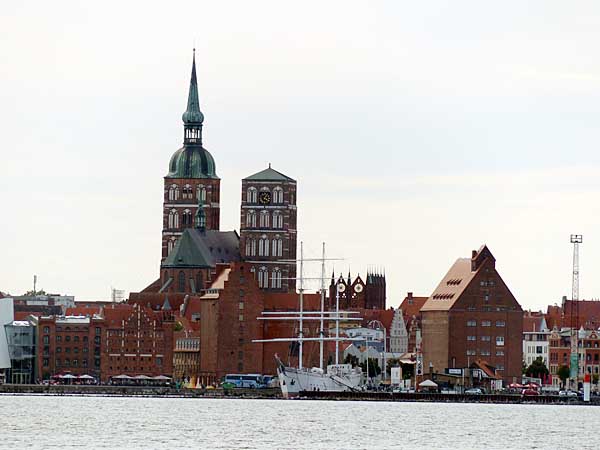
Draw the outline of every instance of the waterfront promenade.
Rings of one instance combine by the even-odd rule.
[[[33,395],[66,396],[134,397],[212,398],[261,399],[282,399],[281,391],[276,389],[179,389],[168,387],[142,386],[66,385],[51,385],[7,384],[0,386],[0,395]],[[566,397],[556,395],[524,396],[517,394],[488,394],[478,395],[423,393],[361,392],[330,392],[310,391],[301,393],[297,400],[359,401],[392,402],[417,402],[462,403],[514,404],[592,405],[600,407],[600,397],[592,397],[591,402],[584,402],[579,398]]]

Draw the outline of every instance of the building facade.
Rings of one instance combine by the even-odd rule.
[[[101,367],[102,347],[102,338],[104,327],[104,319],[99,316],[88,317],[78,316],[41,316],[38,321],[37,360],[37,375],[43,379],[48,379],[52,376],[65,373],[70,373],[74,375],[90,375],[99,379]]]
[[[261,289],[284,292],[295,291],[297,232],[297,184],[295,180],[275,170],[269,164],[268,168],[242,180],[240,223],[240,250],[243,260],[247,262],[255,276]]]
[[[495,259],[485,244],[477,251],[473,251],[471,258],[461,258],[457,260],[425,303],[421,309],[422,321],[422,342],[423,366],[426,371],[429,366],[435,371],[442,373],[449,369],[470,367],[471,363],[477,360],[482,361],[487,365],[495,367],[496,375],[506,382],[518,381],[522,374],[522,309],[500,276],[495,266]]]
[[[111,377],[124,374],[131,376],[143,375],[152,377],[161,375],[172,376],[173,372],[173,343],[174,321],[173,312],[168,309],[156,311],[150,308],[136,304],[118,304],[111,308],[104,308],[105,327],[102,336],[102,347],[101,379],[105,382],[109,381]]]

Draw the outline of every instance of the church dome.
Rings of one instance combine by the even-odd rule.
[[[210,153],[201,146],[185,146],[176,151],[170,159],[168,178],[219,178],[216,174],[216,168],[214,159]]]

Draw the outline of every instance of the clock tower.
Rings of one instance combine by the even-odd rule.
[[[240,250],[243,260],[249,263],[261,289],[283,292],[295,291],[297,230],[296,181],[289,177],[271,168],[270,163],[268,168],[242,180],[240,231]]]

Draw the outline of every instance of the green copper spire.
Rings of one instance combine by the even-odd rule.
[[[195,48],[193,51],[193,62],[187,106],[187,110],[183,113],[182,118],[184,124],[202,124],[204,119],[203,113],[200,111],[198,93],[198,89],[196,73],[195,54]]]
[[[194,53],[188,99],[187,108],[182,117],[184,124],[184,138],[183,147],[176,151],[171,158],[167,178],[207,178],[218,179],[215,167],[215,162],[212,156],[202,145],[202,132],[204,116],[199,107],[197,78],[196,77],[195,48]]]

